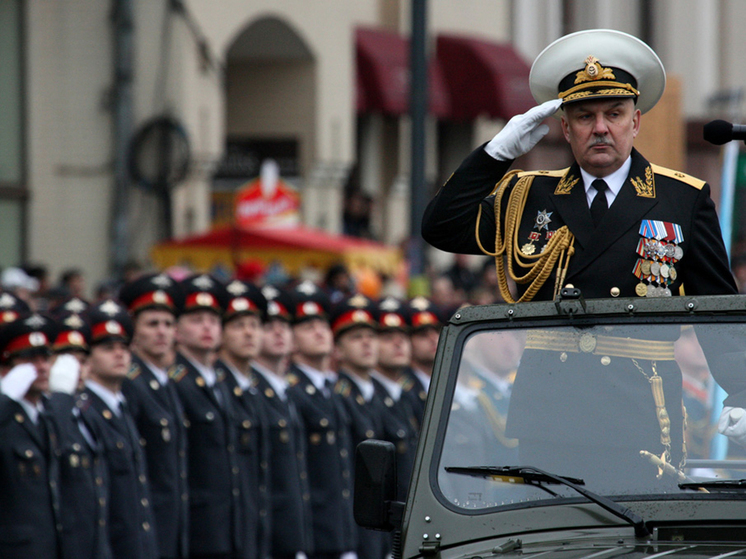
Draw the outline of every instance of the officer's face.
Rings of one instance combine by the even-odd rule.
[[[128,346],[124,342],[114,340],[93,345],[91,349],[88,361],[89,367],[89,374],[93,380],[103,381],[104,383],[120,381],[125,378],[130,368],[131,356]]]
[[[152,360],[159,360],[170,353],[173,349],[176,328],[174,316],[170,312],[163,310],[143,310],[136,316],[134,326],[133,346],[146,357]]]
[[[378,355],[378,343],[377,334],[372,328],[366,327],[356,327],[344,332],[337,337],[335,348],[337,361],[346,368],[350,368],[353,372],[366,371],[376,366]]]
[[[401,369],[409,365],[411,358],[411,345],[409,337],[405,332],[394,330],[381,332],[379,335],[379,346],[378,365],[384,371],[388,370]]]
[[[223,350],[229,354],[239,359],[252,359],[257,357],[261,349],[263,330],[260,318],[254,315],[242,315],[228,321],[223,327],[222,346]]]
[[[323,357],[331,354],[333,346],[333,335],[330,326],[326,321],[319,318],[307,320],[293,326],[293,336],[295,347],[295,351],[300,354],[311,357]]]
[[[439,338],[439,329],[429,327],[415,331],[411,334],[412,354],[412,361],[431,366],[434,362],[436,352]]]
[[[270,359],[274,359],[287,357],[293,349],[293,336],[291,326],[287,321],[280,319],[275,319],[268,322],[264,325],[264,334],[262,344],[261,353]]]
[[[639,131],[641,112],[636,109],[631,99],[612,99],[608,100],[593,100],[569,104],[565,109],[565,114],[562,118],[562,126],[565,138],[570,144],[575,159],[584,170],[596,177],[604,177],[618,170],[631,153],[633,142]]]
[[[176,341],[183,346],[192,351],[202,352],[213,351],[217,349],[220,342],[221,330],[221,321],[218,315],[211,311],[203,310],[188,313],[179,317],[177,321],[176,337]]]

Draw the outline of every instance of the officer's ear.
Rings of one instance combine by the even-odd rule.
[[[639,109],[635,109],[635,111],[633,115],[633,138],[637,137],[638,134],[640,129],[641,119],[641,112]]]
[[[568,143],[570,142],[570,134],[569,125],[565,114],[564,114],[560,116],[561,122],[561,123],[563,134],[565,138]]]

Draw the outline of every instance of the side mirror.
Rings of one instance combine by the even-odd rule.
[[[355,464],[354,502],[353,510],[354,518],[358,525],[366,528],[384,531],[392,531],[396,526],[391,511],[391,505],[396,499],[397,478],[396,471],[396,454],[394,445],[389,442],[377,440],[370,440],[359,443],[356,449]]]

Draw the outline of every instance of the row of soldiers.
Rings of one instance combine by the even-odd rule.
[[[287,289],[269,285],[262,288],[237,280],[224,284],[208,274],[195,275],[178,282],[163,274],[150,274],[124,285],[117,298],[91,306],[72,298],[47,315],[27,312],[20,300],[0,292],[0,557],[139,558],[224,557],[252,559],[383,559],[390,551],[389,535],[360,528],[353,522],[354,448],[364,439],[391,440],[397,448],[400,500],[405,498],[441,323],[438,311],[425,297],[403,302],[389,297],[377,302],[358,294],[332,305],[325,293],[309,281]]]

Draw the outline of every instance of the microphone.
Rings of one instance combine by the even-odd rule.
[[[746,125],[732,124],[722,120],[715,120],[705,125],[703,133],[704,139],[710,143],[717,145],[722,145],[732,140],[742,140],[746,141]]]

